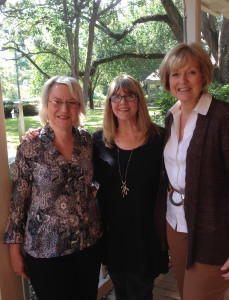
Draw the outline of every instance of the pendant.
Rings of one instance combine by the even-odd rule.
[[[122,180],[121,192],[124,199],[125,195],[126,196],[129,190],[129,189],[126,185],[126,181],[123,182]]]

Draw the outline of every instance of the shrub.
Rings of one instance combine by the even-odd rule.
[[[164,119],[167,112],[176,102],[177,100],[171,94],[166,92],[160,87],[158,90],[157,99],[154,100],[154,104],[157,105],[160,112],[155,118],[154,116],[154,121],[159,124],[162,125],[164,124]],[[224,85],[217,83],[212,83],[209,87],[209,93],[217,99],[218,99],[229,102],[229,83],[228,85]]]
[[[24,116],[34,116],[38,115],[38,110],[39,112],[38,105],[35,103],[24,102],[23,105],[23,112]],[[15,106],[15,104],[13,102],[9,101],[5,102],[4,103],[4,110],[5,118],[10,118],[12,117],[11,112]]]
[[[165,91],[164,91],[162,87],[158,88],[157,98],[154,101],[154,105],[157,106],[160,111],[160,115],[159,113],[155,118],[154,116],[154,122],[163,126],[164,124],[164,119],[167,112],[176,102],[177,100],[169,93]]]
[[[34,116],[38,115],[38,109],[37,105],[33,104],[23,104],[23,110],[24,116]]]
[[[223,85],[219,83],[212,83],[209,88],[209,90],[210,94],[214,96],[217,99],[219,99],[224,101],[229,102],[229,84],[225,85]]]
[[[5,104],[4,106],[4,110],[5,118],[11,118],[11,111],[13,110],[14,106],[14,104]]]

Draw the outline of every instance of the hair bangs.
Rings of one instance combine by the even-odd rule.
[[[121,90],[126,93],[131,93],[136,94],[138,93],[136,88],[135,86],[127,76],[121,76],[121,78],[116,81],[113,82],[110,89],[110,96],[111,96],[115,94],[120,90]]]

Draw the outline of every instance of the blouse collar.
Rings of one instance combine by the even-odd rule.
[[[202,95],[199,100],[196,106],[193,110],[194,111],[199,114],[206,115],[208,111],[212,100],[212,97],[208,92],[203,94]],[[179,99],[169,110],[169,112],[170,112],[174,115],[179,112],[180,112],[181,103]]]

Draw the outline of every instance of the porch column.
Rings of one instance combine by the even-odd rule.
[[[4,119],[4,113],[2,96],[1,87],[1,82],[0,85],[0,147],[0,209],[0,300],[23,300],[23,290],[22,281],[21,277],[16,276],[12,270],[10,265],[9,248],[7,245],[3,245],[3,237],[7,220],[10,202],[11,190],[11,186],[9,169],[6,138],[6,133]]]
[[[201,0],[183,0],[184,8],[184,15],[185,19],[184,24],[184,42],[188,43],[189,44],[193,42],[197,42],[200,43],[201,41]],[[185,34],[186,36],[186,41],[185,38]]]

